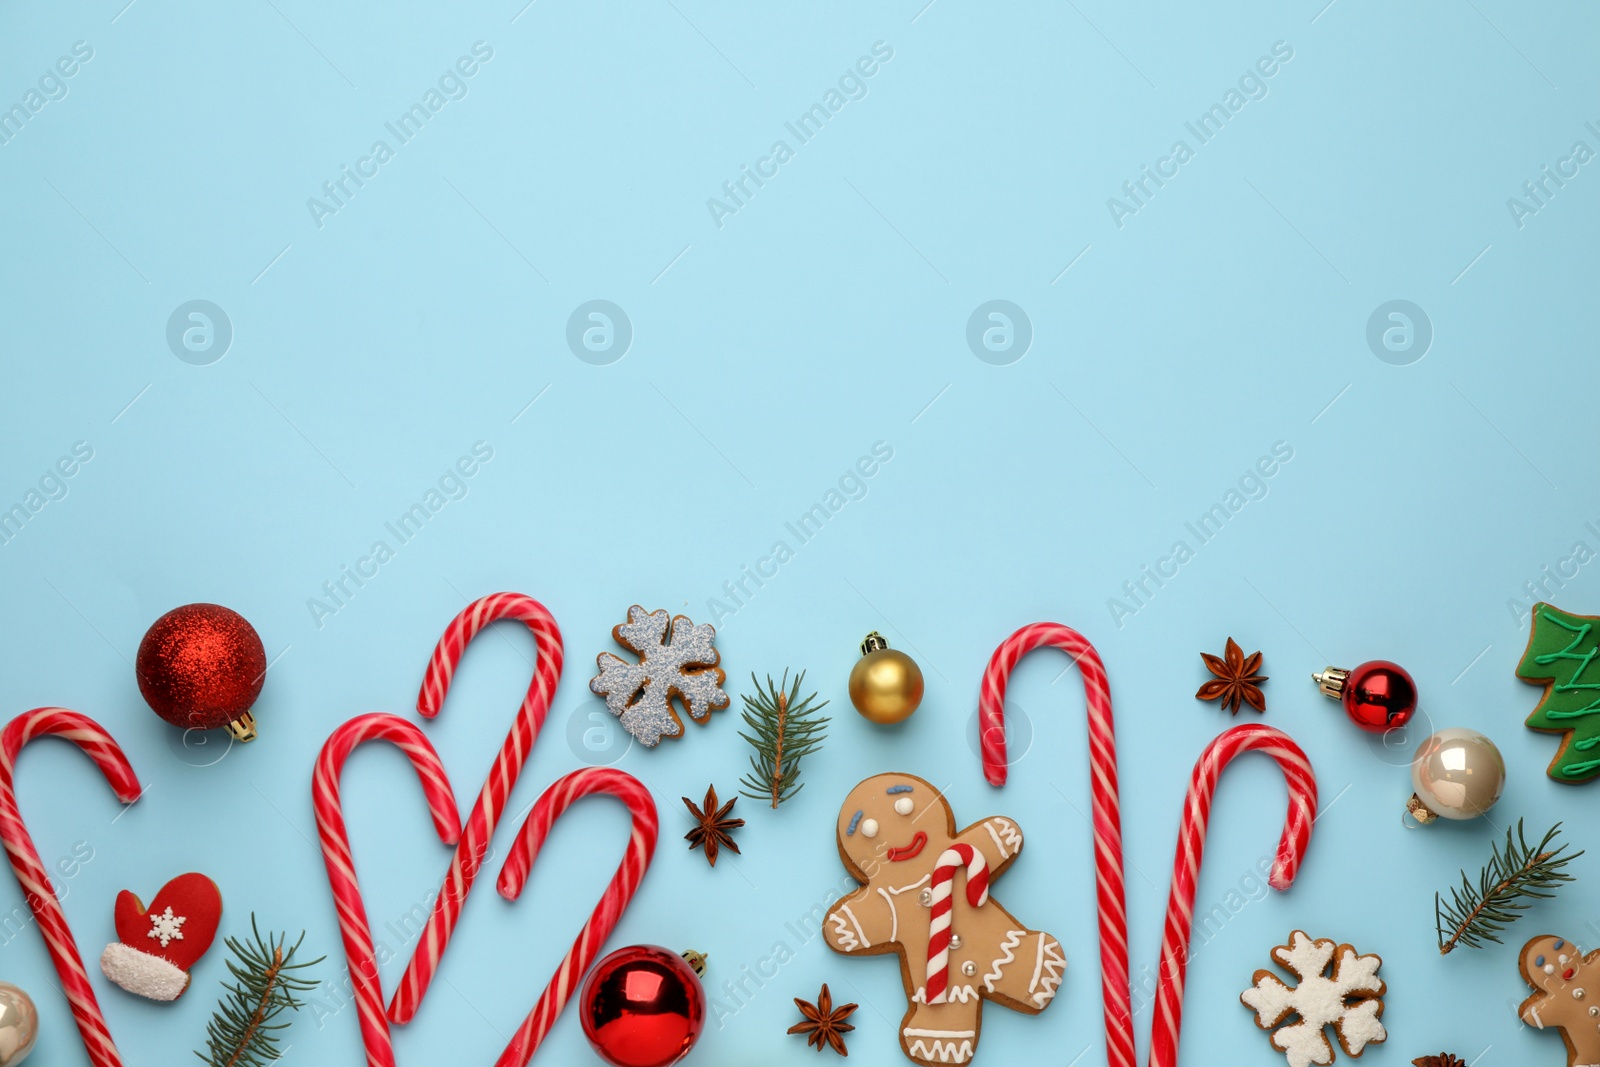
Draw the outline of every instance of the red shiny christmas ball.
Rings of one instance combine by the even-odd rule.
[[[681,1060],[693,1047],[703,1030],[705,1019],[705,995],[699,978],[683,956],[656,945],[634,945],[612,952],[599,961],[586,979],[580,1000],[581,1026],[594,1051],[612,1067],[666,1067]]]
[[[239,614],[219,605],[201,603],[182,606],[163,615],[149,629],[140,643],[135,666],[138,684],[143,697],[159,717],[176,726],[188,729],[212,729],[248,720],[248,712],[261,692],[267,667],[264,646],[254,627]]]
[[[1339,697],[1348,717],[1363,730],[1379,733],[1404,726],[1414,715],[1417,705],[1417,691],[1413,679],[1405,669],[1390,661],[1376,660],[1360,664],[1350,672]]]

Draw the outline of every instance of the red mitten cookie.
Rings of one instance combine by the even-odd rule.
[[[129,992],[157,1001],[174,1001],[188,988],[191,968],[210,948],[219,926],[222,910],[220,891],[211,879],[199,873],[186,873],[171,880],[159,891],[147,910],[135,893],[125,890],[118,895],[115,910],[115,927],[120,940],[107,946],[101,958],[101,968],[108,978]]]

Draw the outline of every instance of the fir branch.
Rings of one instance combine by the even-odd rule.
[[[1536,847],[1528,847],[1520,819],[1514,831],[1508,829],[1504,849],[1493,845],[1491,858],[1480,874],[1478,885],[1474,886],[1463,869],[1460,888],[1450,890],[1451,900],[1447,905],[1436,892],[1436,924],[1440,954],[1449,954],[1456,946],[1480,947],[1485,940],[1503,944],[1498,934],[1530,907],[1533,899],[1550,899],[1561,884],[1576,880],[1561,870],[1584,852],[1566,854],[1567,844],[1552,848],[1562,824],[1553,825]]]
[[[799,695],[805,672],[800,672],[790,687],[786,670],[780,683],[775,685],[769,675],[764,689],[752,673],[756,696],[742,695],[745,707],[743,719],[752,732],[739,734],[756,750],[750,758],[753,773],[740,779],[741,795],[757,800],[769,800],[773,809],[796,794],[803,786],[799,779],[802,758],[819,748],[826,736],[825,727],[830,720],[815,714],[828,703],[814,704],[817,694],[811,693],[801,700]]]
[[[226,961],[234,982],[224,984],[224,993],[207,1028],[208,1050],[195,1055],[212,1067],[264,1067],[280,1059],[279,1032],[290,1026],[290,1021],[276,1021],[285,1010],[298,1011],[304,1004],[295,994],[308,993],[318,985],[317,979],[304,978],[297,973],[322,962],[323,958],[299,964],[293,960],[304,938],[303,932],[293,946],[287,946],[287,934],[263,938],[252,913],[253,944],[229,937],[225,942],[236,958]]]

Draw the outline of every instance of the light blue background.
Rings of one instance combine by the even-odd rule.
[[[64,704],[99,718],[123,743],[150,792],[125,815],[79,753],[42,743],[22,760],[22,804],[47,863],[87,841],[95,858],[67,883],[67,912],[91,962],[110,937],[112,897],[198,867],[223,886],[227,928],[303,929],[329,984],[344,973],[308,796],[312,759],[335,725],[364,710],[409,711],[433,640],[466,599],[504,588],[536,595],[562,623],[570,666],[510,812],[581,761],[593,660],[632,602],[710,618],[709,603],[880,440],[894,458],[718,630],[733,693],[754,673],[804,667],[839,717],[799,799],[777,813],[741,801],[743,853],[709,868],[683,847],[682,795],[732,791],[746,761],[733,713],[619,764],[651,785],[665,819],[661,853],[610,945],[648,941],[709,951],[713,993],[786,941],[797,956],[703,1042],[691,1063],[816,1063],[816,1053],[783,1032],[822,982],[862,1005],[849,1046],[864,1063],[894,1063],[902,999],[892,962],[844,960],[785,927],[843,884],[830,828],[839,797],[865,775],[896,768],[945,782],[960,820],[1010,813],[1031,844],[997,892],[1015,914],[1062,937],[1072,965],[1060,1001],[1037,1020],[991,1008],[978,1062],[1103,1063],[1081,686],[1059,653],[1031,656],[1013,678],[1011,713],[1035,732],[1003,793],[982,782],[972,719],[986,657],[1019,624],[1060,619],[1096,641],[1111,675],[1120,730],[1134,971],[1154,970],[1180,803],[1192,760],[1230,718],[1191,696],[1227,635],[1266,655],[1268,715],[1312,753],[1327,808],[1297,886],[1243,907],[1193,960],[1184,1063],[1282,1064],[1235,997],[1294,926],[1383,955],[1390,1039],[1368,1061],[1396,1066],[1445,1048],[1489,1066],[1561,1062],[1558,1038],[1518,1028],[1516,946],[1541,931],[1600,942],[1596,855],[1578,861],[1579,884],[1511,930],[1509,946],[1437,956],[1430,899],[1518,816],[1587,844],[1598,792],[1543,776],[1557,740],[1521,727],[1538,694],[1512,676],[1526,633],[1509,604],[1581,542],[1600,550],[1593,378],[1597,176],[1592,162],[1519,228],[1506,202],[1600,123],[1594,8],[1491,0],[1208,5],[831,3],[778,10],[692,0],[374,5],[339,10],[298,0],[213,4],[9,3],[0,13],[0,103],[9,108],[79,40],[94,56],[0,151],[4,379],[0,503],[9,508],[78,440],[95,455],[0,553],[0,708]],[[564,820],[518,905],[479,889],[422,1016],[396,1036],[400,1062],[490,1063],[565,951],[621,852],[626,818],[599,801]],[[1357,733],[1307,679],[1313,669],[1382,655],[1404,662],[1420,682],[1427,727],[1478,727],[1503,746],[1511,783],[1490,820],[1407,833],[1398,820],[1417,732],[1387,747]],[[130,664],[145,627],[167,608],[199,599],[230,604],[256,623],[274,660],[249,748],[188,747],[141,705]],[[374,749],[351,760],[347,806],[375,928],[429,899],[447,863],[400,756]],[[433,738],[469,807],[526,681],[532,645],[510,628],[473,646]],[[1276,842],[1284,789],[1269,762],[1244,760],[1220,791],[1199,904],[1219,905]],[[128,1063],[177,1062],[199,1043],[225,968],[215,949],[177,1006],[143,1003],[96,979]],[[479,40],[494,59],[320,229],[306,205]],[[317,622],[307,604],[479,440],[495,458],[336,614]],[[894,57],[720,229],[705,204],[881,40]],[[871,729],[849,710],[843,682],[868,629],[918,658],[929,680],[925,706],[901,729]],[[1120,229],[1106,203],[1171,144],[1280,40],[1294,57]],[[1280,440],[1294,458],[1135,614],[1114,621],[1107,605]],[[86,1063],[36,931],[4,935],[0,975],[34,991],[44,1014],[40,1067]],[[623,306],[635,336],[620,362],[594,367],[566,347],[567,316],[591,298]],[[192,298],[225,308],[235,335],[221,362],[193,367],[167,349],[167,317]],[[994,367],[967,348],[967,316],[991,298],[1025,308],[1035,336],[1021,361]],[[1424,307],[1435,337],[1421,362],[1394,367],[1367,348],[1368,315],[1394,298]],[[289,1063],[360,1063],[354,1011],[297,1019]],[[591,1062],[569,1010],[538,1062]],[[1592,566],[1548,595],[1570,611],[1600,611]],[[6,877],[0,914],[26,912]]]

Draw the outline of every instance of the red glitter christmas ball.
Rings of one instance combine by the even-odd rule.
[[[580,1002],[581,1026],[595,1052],[612,1067],[667,1067],[686,1056],[699,1038],[705,1024],[705,995],[698,975],[682,956],[659,946],[637,945],[613,951],[597,963],[583,986]]]
[[[261,692],[267,667],[264,646],[254,627],[239,614],[221,605],[200,603],[178,607],[159,618],[143,636],[136,659],[136,676],[142,696],[159,717],[176,726],[188,729],[212,729],[226,726],[242,741],[255,737],[254,723],[249,711]]]

